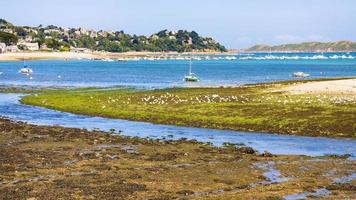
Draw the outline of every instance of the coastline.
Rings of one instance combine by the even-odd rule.
[[[0,61],[19,61],[24,59],[29,60],[57,59],[69,59],[67,60],[76,59],[112,59],[129,58],[136,57],[159,56],[171,56],[173,57],[179,55],[196,55],[203,54],[222,55],[231,54],[234,52],[186,52],[182,53],[174,52],[127,52],[123,53],[101,52],[87,52],[83,53],[75,52],[42,52],[38,51],[36,52],[13,52],[15,53],[9,52],[0,54]]]
[[[271,52],[259,51],[244,51],[232,50],[225,52],[204,51],[198,52],[185,52],[181,53],[177,52],[127,52],[123,53],[103,52],[50,52],[41,51],[25,52],[12,52],[0,53],[0,61],[20,61],[24,59],[27,60],[34,60],[57,59],[69,60],[76,59],[119,59],[141,57],[156,57],[154,56],[161,57],[159,56],[170,57],[184,56],[195,55],[203,55],[207,54],[212,55],[234,55],[242,53],[248,54],[255,53],[326,53],[324,52],[313,52],[293,51],[287,52],[275,51]],[[326,52],[329,53],[348,53],[345,51],[339,51],[337,52]]]

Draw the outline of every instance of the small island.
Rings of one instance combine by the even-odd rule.
[[[245,51],[250,52],[355,52],[356,50],[356,42],[348,41],[340,41],[336,42],[307,42],[296,44],[287,44],[271,46],[269,45],[256,45],[245,50]]]

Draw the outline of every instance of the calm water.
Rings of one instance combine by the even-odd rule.
[[[158,138],[177,139],[181,138],[196,139],[203,142],[211,142],[215,145],[221,146],[224,142],[239,143],[243,143],[256,149],[261,152],[266,150],[276,154],[291,154],[317,156],[328,154],[351,154],[354,159],[356,156],[356,141],[354,140],[311,137],[292,136],[261,133],[250,133],[234,131],[215,130],[213,129],[181,127],[165,125],[160,125],[142,122],[136,122],[124,120],[100,118],[101,117],[92,117],[61,112],[38,107],[23,105],[18,102],[20,98],[20,94],[0,94],[0,114],[9,118],[39,125],[58,125],[68,127],[92,129],[97,128],[104,131],[108,131],[112,128],[118,130],[122,130],[124,135],[131,136],[136,136],[144,138]]]
[[[124,135],[141,137],[160,138],[165,137],[171,139],[187,138],[221,145],[225,142],[243,143],[262,152],[266,150],[276,154],[301,154],[315,156],[329,154],[351,154],[356,158],[356,140],[350,140],[278,135],[272,134],[250,133],[197,128],[180,127],[102,118],[71,114],[32,106],[22,105],[18,102],[20,96],[16,94],[0,94],[0,115],[13,119],[40,125],[58,125],[69,127],[92,129],[97,128],[106,131],[112,128],[124,131]],[[188,60],[167,60],[151,61],[145,60],[121,62],[117,61],[112,62],[83,60],[64,61],[60,60],[47,60],[45,61],[29,61],[25,63],[33,67],[34,73],[31,77],[18,73],[23,64],[22,62],[0,62],[0,85],[6,85],[21,86],[25,85],[36,86],[96,86],[100,87],[113,86],[128,86],[148,88],[159,88],[179,86],[186,86],[182,79],[188,69]],[[335,54],[260,54],[229,55],[210,57],[208,61],[205,54],[201,60],[193,60],[193,71],[200,76],[201,80],[197,85],[231,85],[293,79],[291,73],[301,71],[311,74],[310,78],[356,76],[356,53],[339,53]]]
[[[45,61],[29,61],[25,64],[29,65],[35,70],[31,80],[29,76],[18,73],[23,64],[22,62],[0,62],[0,81],[0,85],[22,85],[45,86],[128,86],[151,88],[157,88],[179,86],[186,86],[182,79],[188,70],[188,60],[168,60],[150,61],[146,60],[122,62],[116,61],[112,62],[85,60],[74,60],[70,61],[56,60],[47,60]],[[290,75],[294,72],[301,71],[311,74],[311,78],[351,76],[356,76],[356,53],[350,53],[308,54],[250,54],[208,57],[212,60],[194,60],[193,63],[193,71],[201,78],[201,82],[194,85],[232,85],[280,80],[295,79]],[[205,59],[205,55],[201,57]]]

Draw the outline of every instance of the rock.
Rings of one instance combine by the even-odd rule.
[[[258,151],[255,150],[251,147],[247,147],[243,146],[243,147],[238,148],[238,152],[246,154],[254,154]]]
[[[266,157],[272,157],[275,156],[271,153],[267,151],[264,151],[261,155],[261,156]]]
[[[186,196],[191,195],[192,195],[196,192],[189,190],[180,190],[182,191],[178,191],[177,194]]]

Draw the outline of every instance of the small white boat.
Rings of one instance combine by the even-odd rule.
[[[195,74],[191,72],[192,70],[192,63],[190,58],[189,62],[190,60],[189,65],[189,74],[184,77],[184,81],[189,82],[198,82],[199,80],[198,76],[195,75]]]
[[[23,63],[23,67],[19,70],[19,74],[20,73],[24,74],[29,75],[33,73],[33,71],[30,67],[26,65],[25,60],[24,58]]]
[[[33,71],[30,67],[26,66],[25,66],[19,70],[19,73],[28,74],[32,74],[33,72]]]
[[[199,80],[199,79],[194,73],[190,73],[190,74],[185,76],[184,79],[186,82],[198,82]]]
[[[114,62],[114,60],[110,58],[104,58],[106,59],[102,59],[102,61],[109,62]]]
[[[305,78],[310,76],[311,75],[303,72],[296,72],[292,74],[294,75],[292,76],[300,78]]]

